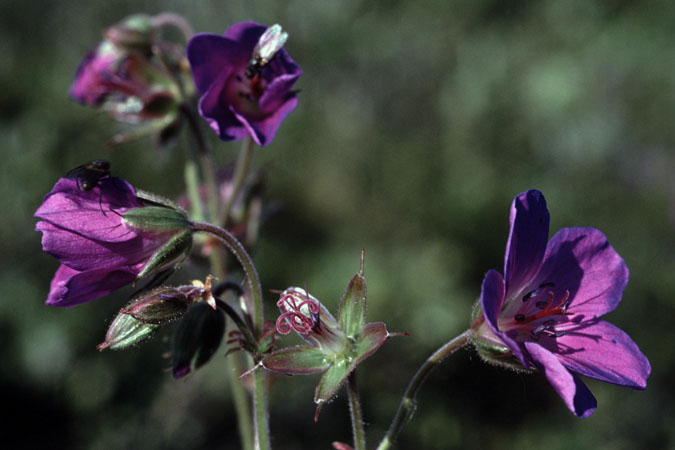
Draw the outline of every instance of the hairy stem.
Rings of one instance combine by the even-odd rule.
[[[347,385],[351,419],[354,443],[354,450],[366,450],[366,437],[364,427],[361,404],[358,389],[358,385],[356,377],[356,371],[352,371],[348,378],[348,385]]]
[[[262,290],[259,277],[252,260],[242,244],[227,230],[211,224],[203,222],[193,222],[192,226],[195,231],[207,232],[214,236],[226,245],[235,256],[239,262],[247,278],[247,282],[251,291],[252,299],[252,311],[249,312],[253,317],[256,336],[261,337],[263,330],[263,299]]]
[[[391,424],[389,429],[378,446],[376,450],[386,450],[390,448],[403,427],[411,418],[416,408],[416,402],[415,398],[418,391],[432,370],[447,357],[470,342],[469,331],[467,330],[442,346],[425,361],[412,378],[408,385],[399,405],[397,412]]]
[[[265,378],[266,374],[264,370],[257,370],[254,372],[255,382],[254,396],[255,418],[256,440],[256,450],[267,450],[271,449],[269,434],[268,405],[266,388],[265,383]]]

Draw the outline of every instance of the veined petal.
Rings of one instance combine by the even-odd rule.
[[[598,320],[588,323],[569,327],[561,328],[567,334],[557,339],[557,346],[556,355],[567,368],[582,375],[602,381],[644,390],[651,370],[649,362],[632,339],[622,330],[607,322]]]
[[[597,402],[592,393],[578,377],[568,371],[553,353],[536,343],[532,342],[525,342],[524,344],[532,359],[536,367],[543,373],[567,406],[577,417],[584,418],[590,416],[595,410],[597,406]]]
[[[133,282],[136,277],[136,272],[121,270],[111,271],[107,269],[83,271],[78,271],[61,264],[50,285],[50,291],[46,304],[50,306],[63,307],[70,307],[102,297],[117,289]]]
[[[530,190],[516,196],[512,202],[510,216],[510,227],[505,256],[504,277],[506,289],[505,297],[510,298],[517,294],[525,287],[529,285],[535,276],[544,257],[548,238],[550,216],[546,206],[546,202],[542,193],[536,190]]]
[[[562,297],[567,289],[570,297],[569,311],[587,318],[598,317],[615,309],[621,299],[622,293],[628,281],[629,272],[623,260],[608,242],[604,234],[595,228],[563,228],[550,241],[539,273],[536,278],[539,283],[550,282],[556,285],[552,288],[557,298]]]

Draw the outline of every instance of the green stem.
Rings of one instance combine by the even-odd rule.
[[[218,219],[218,204],[219,198],[216,181],[214,165],[211,154],[208,148],[199,123],[190,107],[186,104],[182,104],[180,110],[187,122],[192,135],[199,159],[208,193],[207,202],[208,215],[211,221]],[[218,250],[214,249],[210,254],[211,268],[217,279],[225,279],[224,262],[222,253]]]
[[[416,408],[416,396],[417,392],[432,370],[447,357],[470,342],[469,330],[467,330],[442,346],[425,361],[412,378],[402,398],[398,409],[389,429],[378,446],[376,450],[386,450],[390,448],[403,427],[411,418]]]
[[[253,139],[249,137],[243,140],[241,148],[235,167],[233,174],[231,192],[226,201],[222,211],[218,223],[227,228],[227,222],[234,204],[242,188],[246,179],[252,158],[253,152],[255,147]]]
[[[202,202],[198,191],[199,187],[199,182],[198,178],[197,167],[194,161],[190,159],[191,160],[186,161],[184,173],[187,193],[190,201],[190,215],[194,220],[201,221],[205,220]]]
[[[269,428],[267,396],[265,381],[266,374],[264,370],[257,370],[254,372],[255,382],[254,398],[255,412],[256,446],[256,450],[267,450],[271,449],[269,434]]]
[[[239,261],[246,276],[252,297],[252,311],[249,311],[253,318],[255,328],[255,332],[258,337],[262,336],[263,330],[263,299],[262,290],[259,277],[252,260],[242,244],[230,233],[226,230],[217,226],[203,222],[192,222],[193,230],[209,233],[217,238],[226,245]]]
[[[183,104],[180,111],[186,119],[198,154],[208,191],[208,199],[207,204],[209,216],[214,220],[218,218],[218,193],[213,162],[204,137],[201,130],[200,125],[189,105]],[[232,369],[228,368],[227,373],[231,388],[233,402],[238,420],[239,433],[242,444],[243,450],[253,450],[253,428],[251,422],[251,410],[245,389],[238,378],[240,371],[235,363]],[[216,248],[211,251],[209,258],[211,269],[217,278],[225,279],[225,272],[223,254],[220,249]],[[197,187],[196,200],[201,211],[201,201]],[[220,240],[227,241],[223,237],[219,236]],[[227,231],[221,230],[228,235]],[[228,247],[233,248],[229,243]]]
[[[354,443],[354,450],[366,450],[366,438],[362,413],[362,411],[356,376],[356,371],[352,371],[348,378],[348,386],[347,384],[351,419]]]

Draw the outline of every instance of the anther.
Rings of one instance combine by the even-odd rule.
[[[525,319],[525,315],[523,314],[518,314],[513,318],[518,322],[523,322]]]

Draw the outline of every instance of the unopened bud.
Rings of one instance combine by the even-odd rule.
[[[128,314],[120,312],[110,325],[106,335],[105,341],[97,346],[97,350],[101,351],[107,348],[114,350],[124,349],[142,342],[152,337],[155,332],[159,327],[159,325],[146,323],[140,321]]]
[[[223,313],[203,302],[192,304],[175,330],[172,347],[173,359],[173,374],[175,378],[181,378],[206,363],[218,349],[225,331],[225,319]]]

